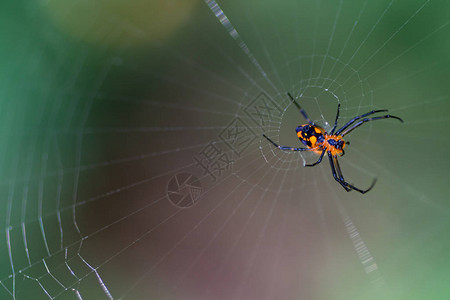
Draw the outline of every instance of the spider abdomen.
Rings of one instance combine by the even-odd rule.
[[[306,146],[310,148],[316,148],[321,146],[325,140],[324,133],[326,132],[320,127],[315,125],[311,125],[305,124],[307,125],[302,125],[297,127],[296,129],[297,135],[301,142]]]

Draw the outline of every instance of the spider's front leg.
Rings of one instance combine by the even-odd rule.
[[[371,185],[368,189],[364,190],[362,190],[347,182],[346,182],[344,178],[337,159],[337,156],[333,156],[328,150],[328,154],[333,175],[336,181],[340,183],[343,188],[348,192],[352,190],[355,190],[363,194],[364,194],[370,191],[374,186],[377,180],[376,177],[373,181]]]

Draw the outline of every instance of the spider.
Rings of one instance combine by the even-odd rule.
[[[281,146],[277,144],[264,134],[262,135],[278,149],[286,151],[313,151],[320,155],[317,161],[311,164],[306,164],[303,166],[311,167],[320,163],[326,152],[328,156],[332,173],[335,180],[348,192],[354,190],[364,194],[371,190],[374,186],[376,182],[376,177],[373,181],[370,187],[365,190],[360,189],[345,181],[339,165],[337,157],[345,155],[344,148],[350,143],[343,140],[343,137],[348,134],[356,128],[367,122],[382,119],[393,118],[403,122],[401,118],[387,114],[387,115],[366,118],[367,116],[382,112],[389,111],[385,109],[379,110],[373,110],[364,114],[354,117],[342,127],[335,132],[339,118],[340,104],[338,104],[336,117],[334,125],[332,129],[329,133],[319,126],[315,124],[311,120],[306,113],[295,100],[290,93],[286,93],[306,120],[308,124],[298,126],[295,130],[300,141],[309,148],[300,148],[285,146]]]

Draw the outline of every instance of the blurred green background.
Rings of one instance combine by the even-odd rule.
[[[450,3],[443,1],[409,0],[393,1],[232,1],[45,1],[16,1],[3,3],[0,12],[0,115],[1,133],[0,154],[0,299],[426,299],[449,299],[449,175],[450,84]],[[285,94],[291,91],[315,122],[329,131],[334,121],[337,103],[341,103],[340,127],[355,116],[374,109],[385,109],[406,121],[402,124],[394,119],[367,123],[346,137],[351,142],[340,162],[346,180],[363,189],[376,177],[379,181],[367,195],[344,191],[333,179],[327,159],[313,169],[302,167],[318,158],[315,154],[276,151],[260,134],[265,133],[282,145],[301,146],[293,129],[305,122]],[[199,179],[203,191],[194,206],[182,209],[170,202],[167,184],[178,173],[190,173]],[[228,168],[211,176],[194,160],[212,144],[234,161]],[[242,140],[228,136],[230,128],[244,132]],[[272,110],[257,105],[262,94]],[[255,119],[254,108],[264,115]]]

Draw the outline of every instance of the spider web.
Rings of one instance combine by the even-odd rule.
[[[448,197],[449,163],[445,160],[450,141],[444,133],[449,129],[449,4],[444,1],[330,1],[257,1],[202,1],[125,5],[116,0],[108,4],[99,1],[10,3],[2,10],[1,85],[1,180],[0,299],[425,299],[449,299],[448,283]],[[353,117],[374,109],[386,109],[405,120],[404,125],[393,119],[367,123],[345,137],[351,142],[340,162],[346,180],[360,188],[367,188],[375,176],[379,180],[370,194],[346,193],[333,178],[327,160],[311,169],[302,166],[318,159],[315,153],[278,151],[262,136],[262,132],[281,145],[301,146],[293,130],[305,121],[285,93],[293,94],[313,121],[328,131],[334,123],[338,102],[341,108],[338,127]],[[181,174],[196,179],[188,184],[190,200],[181,207],[171,203],[171,196],[189,194],[167,184]]]

